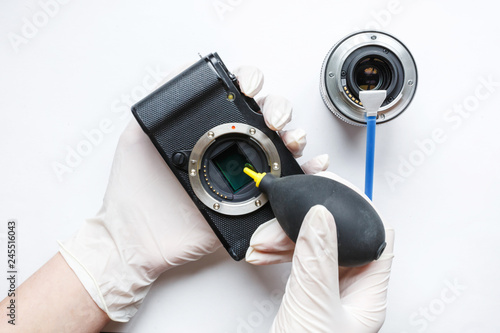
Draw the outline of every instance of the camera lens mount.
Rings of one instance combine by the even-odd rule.
[[[324,102],[331,111],[342,120],[350,124],[361,126],[366,126],[365,111],[359,97],[360,90],[387,90],[387,96],[378,113],[377,123],[382,123],[392,120],[403,112],[410,103],[415,93],[417,85],[417,68],[411,53],[399,40],[386,33],[375,31],[362,31],[348,36],[335,45],[328,53],[322,66],[320,91]]]
[[[271,140],[263,132],[252,126],[240,123],[227,123],[215,127],[206,132],[196,143],[190,155],[188,168],[190,184],[197,197],[209,208],[219,213],[227,215],[244,215],[257,210],[268,201],[267,196],[256,188],[251,178],[243,173],[243,167],[250,165],[260,172],[268,172],[279,178],[281,171],[281,165],[278,152]]]

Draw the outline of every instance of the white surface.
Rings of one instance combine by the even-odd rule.
[[[3,69],[0,78],[1,115],[0,210],[1,231],[0,259],[5,248],[6,220],[18,218],[20,282],[26,279],[57,251],[56,239],[63,239],[75,232],[85,217],[92,216],[100,206],[118,137],[130,117],[124,95],[140,95],[142,82],[157,66],[163,73],[199,56],[217,50],[230,69],[242,63],[260,66],[266,77],[264,92],[285,95],[293,102],[295,111],[291,127],[300,126],[308,132],[308,145],[300,162],[323,152],[331,155],[331,169],[362,188],[364,172],[364,130],[341,123],[324,105],[319,94],[319,72],[325,55],[337,40],[362,27],[379,27],[403,40],[417,61],[419,76],[417,95],[409,109],[400,117],[377,129],[376,169],[374,199],[380,211],[396,228],[396,253],[390,285],[387,319],[381,332],[429,332],[488,333],[500,331],[497,314],[500,307],[499,266],[500,245],[499,176],[498,170],[500,143],[496,135],[500,121],[500,83],[486,89],[483,80],[500,81],[498,58],[499,5],[487,0],[466,1],[308,1],[221,0],[217,1],[68,1],[44,23],[40,4],[51,1],[3,1],[0,5],[0,61]],[[235,263],[221,250],[201,261],[167,273],[157,281],[137,316],[129,323],[108,325],[107,331],[136,332],[267,332],[278,305],[270,295],[282,293],[289,266],[253,267],[243,262]],[[86,139],[83,132],[97,128],[104,119],[109,119],[113,127],[71,173],[63,174],[60,182],[53,169],[54,162],[64,163],[68,147],[74,149]],[[15,51],[9,39],[10,33],[21,35],[25,20],[32,21],[34,15],[44,26]],[[405,159],[417,163],[392,188],[386,178],[387,172],[397,173]],[[416,142],[431,139],[433,133],[446,138],[424,154]],[[272,304],[272,315],[257,305]],[[461,106],[468,114],[449,113]],[[8,289],[3,278],[0,293]],[[225,4],[224,14],[215,9]]]

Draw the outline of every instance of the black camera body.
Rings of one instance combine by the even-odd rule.
[[[270,173],[278,177],[295,174],[303,174],[301,168],[283,143],[278,134],[267,127],[257,104],[254,100],[241,93],[236,77],[228,71],[216,52],[204,57],[132,107],[132,111],[142,128],[152,141],[170,168],[214,231],[232,258],[238,260],[244,258],[252,235],[258,226],[275,217],[265,195],[255,185],[251,178],[243,173],[243,167],[250,165],[259,172]]]

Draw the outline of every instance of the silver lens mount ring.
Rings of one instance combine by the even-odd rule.
[[[281,167],[280,158],[277,150],[270,138],[256,127],[241,123],[227,123],[214,127],[201,136],[193,148],[190,155],[188,169],[190,183],[192,188],[198,199],[210,209],[218,213],[235,216],[247,214],[255,211],[268,202],[267,196],[261,192],[256,196],[245,201],[241,202],[234,202],[226,201],[221,198],[216,198],[208,193],[202,184],[201,178],[203,169],[203,160],[205,153],[210,146],[215,143],[217,139],[224,136],[237,135],[245,135],[263,151],[267,159],[267,162],[270,168],[269,172],[276,177],[280,177],[281,171]]]
[[[336,44],[328,53],[323,63],[320,81],[320,91],[324,102],[333,113],[342,120],[353,125],[366,126],[365,111],[357,94],[360,90],[379,89],[391,89],[391,94],[378,111],[377,124],[388,122],[398,116],[408,107],[414,96],[417,86],[417,68],[413,57],[404,44],[389,34],[378,31],[361,31],[348,36]],[[372,59],[383,66],[363,65],[363,62],[369,63]],[[372,80],[373,86],[367,86],[363,80],[367,81]],[[386,88],[381,87],[385,76]]]

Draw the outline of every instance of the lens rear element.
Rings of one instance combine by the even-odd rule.
[[[354,70],[355,82],[359,90],[378,90],[382,86],[389,76],[383,63],[383,61],[377,58],[368,57],[363,59],[355,66]],[[383,80],[385,76],[386,80]]]

